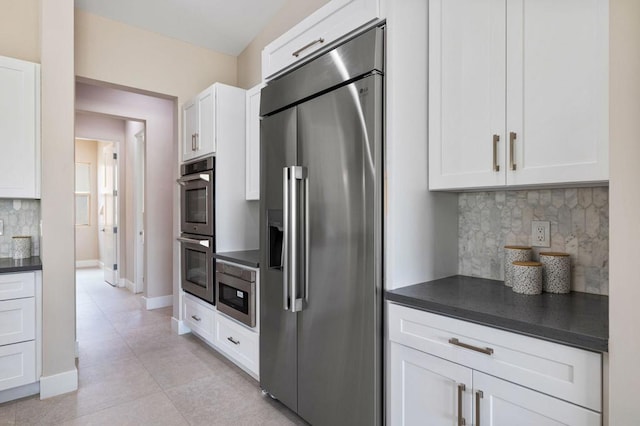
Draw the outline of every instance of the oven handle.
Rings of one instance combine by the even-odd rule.
[[[208,248],[210,247],[209,242],[208,240],[200,240],[188,238],[180,237],[176,239],[181,242],[186,243],[197,244],[205,247]]]
[[[185,186],[186,182],[188,182],[196,180],[202,180],[208,182],[210,182],[210,175],[208,174],[198,174],[196,175],[191,175],[180,178],[176,180],[177,183],[183,186]]]

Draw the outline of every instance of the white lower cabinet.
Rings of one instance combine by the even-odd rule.
[[[208,344],[226,356],[237,365],[255,378],[259,379],[259,337],[258,328],[250,328],[217,311],[215,307],[189,294],[184,293],[182,299],[182,321],[188,328]]]
[[[26,396],[33,393],[37,393],[37,387],[32,391],[14,394],[15,388],[36,383],[39,379],[41,367],[41,358],[40,354],[41,338],[41,271],[31,272],[0,274],[0,403],[19,397]]]
[[[474,425],[478,426],[551,425],[595,426],[601,424],[602,367],[601,355],[499,330],[396,305],[388,304],[390,386],[387,390],[389,425]]]

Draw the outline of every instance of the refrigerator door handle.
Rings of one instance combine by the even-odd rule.
[[[306,168],[299,166],[291,166],[289,176],[290,212],[290,216],[289,229],[291,237],[290,242],[290,266],[289,270],[290,274],[289,278],[290,309],[293,313],[302,311],[302,298],[298,298],[299,292],[299,288],[298,279],[299,281],[300,251],[299,243],[300,238],[299,233],[300,225],[299,221],[300,199],[298,180],[304,180]]]
[[[283,167],[283,225],[282,248],[282,263],[283,299],[283,309],[288,312],[289,308],[289,296],[288,292],[289,288],[288,282],[289,278],[289,258],[288,260],[289,252],[289,167]]]
[[[310,232],[309,209],[309,180],[308,171],[305,170],[304,201],[304,252],[303,256],[304,268],[304,299],[305,307],[308,303],[309,299],[309,261],[308,257],[310,252],[309,236]]]

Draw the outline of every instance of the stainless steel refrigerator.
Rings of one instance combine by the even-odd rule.
[[[261,196],[260,387],[313,425],[382,425],[382,279],[384,27],[375,27],[335,48],[293,71],[268,83],[261,93]]]

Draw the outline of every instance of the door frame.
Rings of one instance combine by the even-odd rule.
[[[134,168],[135,172],[133,177],[134,181],[134,195],[133,199],[134,205],[134,229],[135,233],[134,254],[134,274],[133,293],[139,293],[144,292],[145,285],[144,281],[146,260],[145,241],[145,208],[144,201],[145,181],[146,159],[146,123],[143,129],[135,134],[134,160],[135,164]]]

